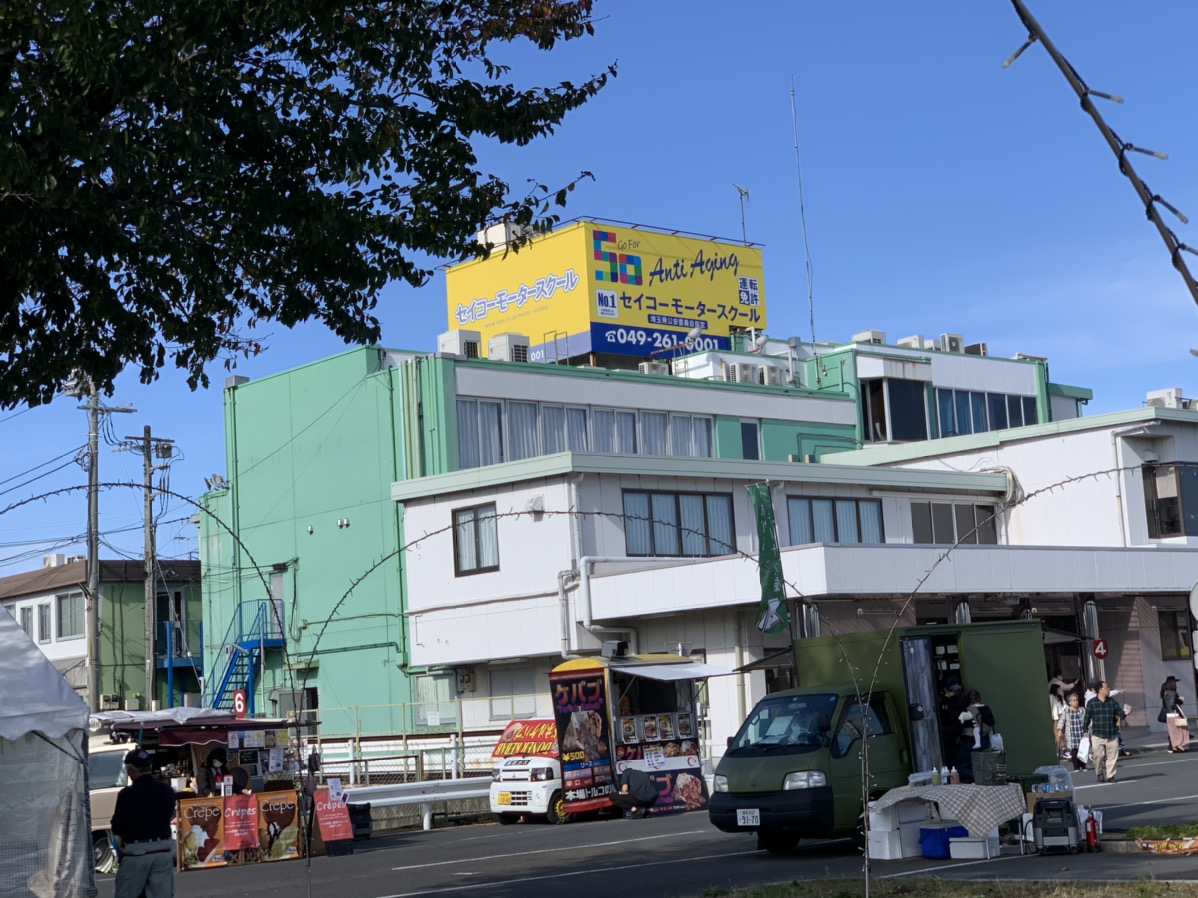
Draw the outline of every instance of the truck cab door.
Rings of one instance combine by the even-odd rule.
[[[862,809],[862,748],[867,738],[869,747],[868,758],[871,781],[871,794],[906,784],[909,767],[903,755],[902,739],[895,729],[893,717],[885,695],[877,692],[869,700],[848,696],[831,732],[829,783],[833,791],[835,806],[835,824],[838,831],[849,831],[855,828]]]

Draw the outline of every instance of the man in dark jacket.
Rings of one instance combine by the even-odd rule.
[[[173,892],[174,842],[171,837],[171,821],[175,811],[175,795],[170,786],[153,778],[151,757],[144,749],[134,749],[126,754],[124,761],[127,773],[133,782],[118,793],[111,821],[112,834],[117,837],[122,858],[116,877],[114,898],[171,898]]]
[[[629,818],[642,818],[646,816],[646,809],[653,806],[657,801],[659,793],[653,781],[645,771],[630,766],[625,768],[620,778],[620,791],[609,796],[613,805],[625,810]]]

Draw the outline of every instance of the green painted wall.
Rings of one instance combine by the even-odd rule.
[[[100,626],[98,657],[99,690],[101,694],[118,694],[124,700],[146,695],[145,662],[145,588],[142,582],[116,583],[101,583]],[[155,692],[151,698],[159,701],[161,707],[183,704],[182,695],[199,691],[199,682],[195,671],[187,667],[176,667],[174,674],[173,702],[167,691],[168,679],[166,669],[155,667]],[[198,631],[202,612],[201,585],[169,582],[158,586],[159,591],[183,591],[185,616],[193,632]],[[165,652],[165,646],[159,642],[156,652]],[[161,638],[160,627],[156,627],[156,640]],[[142,709],[150,708],[149,701],[143,701]]]
[[[415,462],[402,420],[406,393],[401,370],[380,370],[380,352],[366,347],[224,391],[229,489],[206,496],[206,509],[228,523],[241,537],[241,547],[212,519],[201,523],[205,566],[205,656],[213,677],[219,675],[221,648],[238,603],[268,598],[272,573],[282,573],[288,651],[268,650],[265,676],[255,692],[255,711],[270,713],[269,693],[275,688],[317,688],[321,719],[328,732],[397,731],[387,709],[376,711],[373,719],[355,721],[335,708],[402,703],[412,699],[406,677],[394,675],[407,661],[400,579],[399,520],[388,489]]]
[[[744,458],[740,418],[725,416],[716,416],[714,426],[715,452],[717,458],[738,459]]]

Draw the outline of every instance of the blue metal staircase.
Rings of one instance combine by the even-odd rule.
[[[201,704],[205,707],[234,711],[234,692],[244,689],[248,702],[247,713],[253,716],[257,678],[260,674],[266,650],[284,648],[283,604],[268,599],[242,602],[238,605],[213,666],[214,676],[207,678]]]

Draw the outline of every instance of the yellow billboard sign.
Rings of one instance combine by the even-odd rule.
[[[732,331],[767,326],[761,249],[726,242],[582,221],[539,238],[517,253],[495,252],[491,258],[454,266],[447,274],[450,327],[481,332],[484,342],[501,333],[522,333],[531,339],[530,359],[551,361],[589,353],[648,357],[688,349],[727,349]]]

